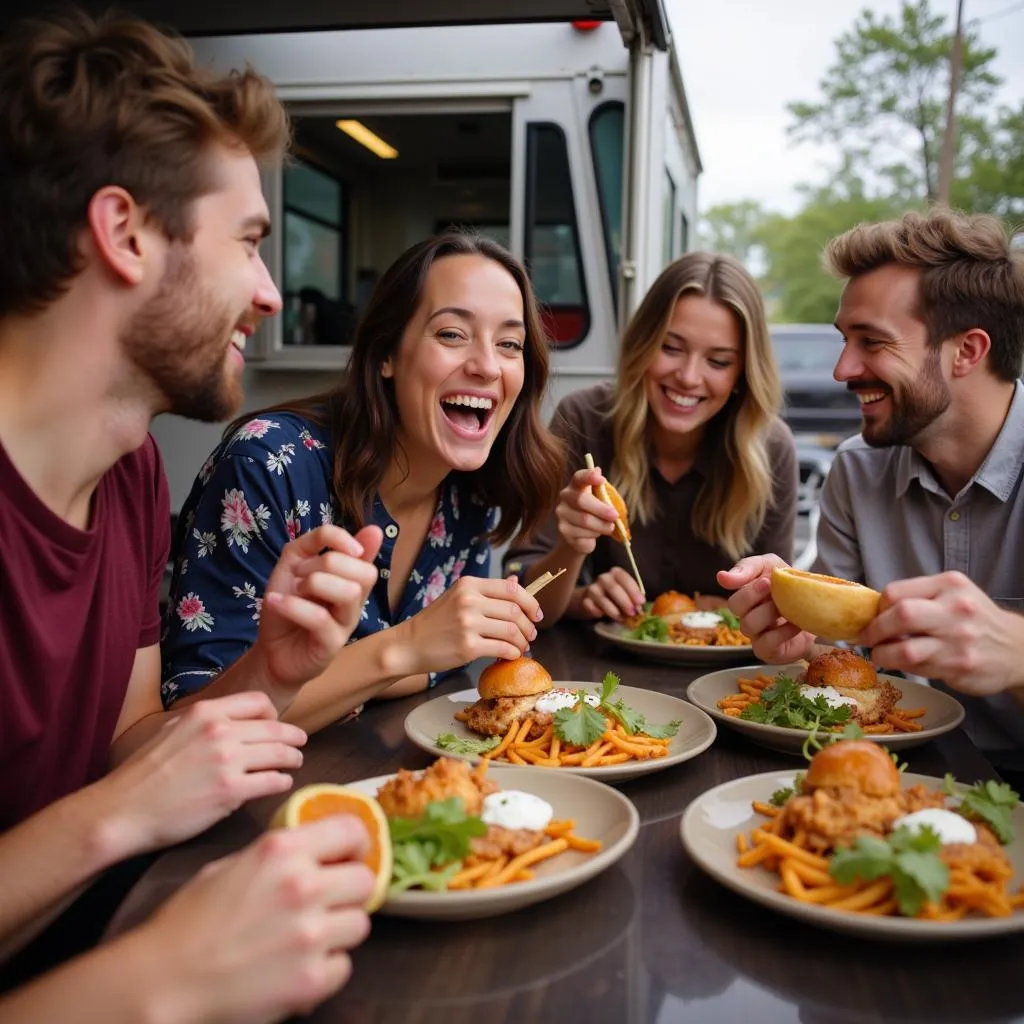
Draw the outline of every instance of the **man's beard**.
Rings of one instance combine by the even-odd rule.
[[[862,435],[866,443],[873,447],[884,447],[910,444],[950,406],[951,396],[949,388],[941,373],[939,349],[934,349],[929,354],[917,380],[912,385],[889,389],[891,410],[888,421],[871,427],[866,420]]]
[[[217,304],[200,280],[193,257],[179,244],[171,246],[166,268],[156,295],[133,317],[122,336],[124,350],[137,368],[160,394],[171,413],[206,422],[220,422],[239,410],[243,396],[239,376],[228,372],[225,364],[231,333],[240,318]]]

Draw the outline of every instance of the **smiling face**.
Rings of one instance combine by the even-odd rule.
[[[281,309],[281,298],[259,254],[259,244],[269,229],[269,215],[261,190],[257,166],[250,154],[217,147],[210,154],[216,190],[195,200],[193,212],[194,234],[191,243],[168,242],[163,273],[154,295],[134,314],[122,334],[122,344],[129,358],[163,395],[169,411],[198,420],[216,421],[228,418],[241,405],[244,344],[262,318],[274,315]]]
[[[701,295],[683,295],[676,302],[661,345],[645,372],[645,390],[656,433],[666,439],[700,430],[724,408],[740,379],[744,363],[741,329],[735,314],[727,307]]]
[[[929,345],[927,327],[917,316],[920,274],[917,269],[889,264],[850,280],[843,293],[835,324],[845,338],[845,347],[833,374],[837,380],[844,381],[861,403],[862,435],[867,443],[876,447],[913,444],[938,422],[953,400],[943,364],[945,348]]]
[[[501,265],[482,255],[458,254],[435,260],[428,272],[419,306],[404,330],[397,354],[382,365],[382,373],[394,381],[399,440],[412,466],[444,476],[451,470],[470,471],[483,466],[524,385],[526,329],[522,294],[513,276]]]

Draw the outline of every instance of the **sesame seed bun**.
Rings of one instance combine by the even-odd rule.
[[[521,657],[513,660],[499,659],[484,669],[479,679],[478,688],[482,700],[503,697],[519,697],[530,696],[542,693],[552,688],[552,676],[536,659]]]

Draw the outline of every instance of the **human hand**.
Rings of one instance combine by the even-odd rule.
[[[573,599],[573,609],[579,617],[595,619],[606,617],[619,622],[625,617],[637,614],[643,609],[645,599],[634,577],[623,568],[615,566],[610,570],[600,575],[591,583],[577,592]]]
[[[943,680],[956,689],[977,696],[987,696],[1024,684],[1024,618],[999,608],[983,591],[958,571],[897,581],[883,589],[879,613],[863,631],[858,641],[871,648],[871,660],[880,667]]]
[[[455,584],[423,610],[390,632],[404,641],[402,663],[396,674],[405,675],[456,668],[480,657],[514,659],[524,654],[538,633],[534,623],[543,618],[539,603],[519,583],[515,577],[496,579],[467,576],[459,578]]]
[[[374,883],[370,870],[358,860],[368,847],[366,828],[353,816],[345,814],[296,828],[268,833],[239,853],[209,865],[179,891],[139,930],[138,940],[158,955],[162,973],[173,981],[161,1019],[261,1024],[307,1013],[344,984],[352,972],[348,952],[366,938],[371,927],[364,907]]]
[[[302,765],[301,748],[308,738],[301,728],[279,721],[273,703],[265,693],[253,691],[195,702],[170,721],[134,754],[96,784],[104,803],[99,817],[106,822],[117,859],[172,845],[198,834],[251,799],[286,792],[292,785],[291,771]]]
[[[771,597],[770,579],[773,568],[788,564],[775,554],[744,557],[732,569],[717,572],[717,581],[724,589],[735,592],[727,602],[730,610],[740,618],[740,628],[745,635],[751,638],[754,654],[763,661],[770,663],[786,663],[805,657],[811,649],[815,639],[812,634],[800,630],[781,616]]]
[[[376,526],[365,527],[354,537],[336,525],[324,525],[299,536],[285,547],[269,579],[262,605],[258,638],[247,656],[247,665],[257,678],[281,689],[294,690],[322,672],[345,645],[358,624],[362,608],[378,576],[374,561],[382,540],[382,531]]]
[[[579,470],[574,474],[569,483],[560,493],[556,513],[560,536],[571,549],[582,556],[594,552],[598,537],[615,534],[616,510],[600,499],[590,488],[600,486],[605,480],[599,468]]]

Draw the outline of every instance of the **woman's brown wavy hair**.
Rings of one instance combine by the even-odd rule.
[[[514,277],[523,299],[525,334],[523,387],[482,468],[462,475],[469,490],[489,506],[500,509],[500,519],[489,540],[500,544],[519,532],[528,533],[538,526],[555,506],[564,470],[564,448],[543,422],[539,408],[549,373],[548,344],[529,277],[522,264],[495,241],[453,230],[412,246],[387,269],[375,288],[355,332],[352,354],[345,379],[329,392],[283,403],[239,418],[226,429],[225,438],[252,417],[263,413],[293,412],[330,429],[333,448],[333,498],[344,526],[356,530],[368,520],[371,504],[396,449],[398,415],[392,380],[381,375],[382,364],[396,355],[405,329],[420,305],[428,272],[435,262],[454,255],[479,255],[498,263]]]

